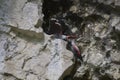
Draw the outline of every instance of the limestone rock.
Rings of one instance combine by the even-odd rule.
[[[34,40],[30,41],[26,41],[27,39],[19,37],[15,36],[14,37],[16,38],[13,38],[8,35],[5,36],[3,33],[0,37],[1,41],[0,43],[1,47],[1,61],[0,59],[1,65],[0,64],[1,68],[0,67],[1,72],[4,76],[4,79],[8,80],[13,79],[22,79],[29,80],[33,79],[37,80],[42,79],[59,79],[62,74],[67,68],[73,64],[73,62],[71,60],[72,56],[73,56],[71,52],[67,51],[65,48],[64,42],[61,40],[55,40],[51,42],[50,43],[48,39],[48,43],[45,49],[44,41],[37,41],[37,39],[34,43]],[[59,48],[56,48],[56,44],[58,44],[57,47]],[[9,75],[9,77],[6,77],[6,75]],[[63,47],[58,47],[61,46]],[[56,76],[53,75],[55,74]],[[27,36],[25,37],[27,38]],[[49,37],[48,35],[47,37]],[[44,38],[43,36],[42,38]],[[4,64],[3,62],[4,60]],[[29,37],[28,38],[29,40]],[[57,53],[59,54],[56,54]],[[57,73],[59,74],[56,74]],[[47,75],[48,74],[50,75]],[[52,76],[54,77],[51,77]]]
[[[115,0],[115,4],[116,6],[120,6],[120,1],[119,0]]]
[[[62,76],[62,75],[66,69],[70,67],[73,63],[71,60],[72,58],[72,53],[68,52],[70,51],[65,51],[65,46],[63,42],[59,39],[56,39],[52,41],[50,47],[51,47],[53,48],[49,50],[51,50],[51,59],[50,57],[51,60],[47,67],[46,75],[48,80],[59,80],[60,76]]]
[[[7,50],[7,37],[9,37],[5,34],[0,34],[0,74],[3,70],[4,66],[4,59],[7,53],[6,48]]]
[[[56,6],[50,5],[59,2],[57,0],[53,0],[50,4],[48,3],[41,0],[0,0],[0,80],[57,80],[112,80],[120,80],[120,57],[119,53],[120,53],[119,47],[120,39],[119,37],[120,33],[120,19],[119,14],[120,0],[65,0],[69,2],[73,1],[73,5],[69,7],[64,3],[60,3],[57,8],[57,12],[52,12]],[[80,49],[83,57],[84,62],[80,66],[80,63],[74,63],[72,60],[74,54],[66,49],[66,42],[60,39],[51,39],[50,36],[52,35],[48,35],[43,32],[42,27],[49,28],[49,19],[53,16],[60,17],[61,11],[65,13],[63,16],[67,16],[67,11],[70,11],[74,13],[74,15],[70,15],[70,19],[63,19],[70,27],[74,34],[77,34],[78,38],[75,42]],[[48,25],[42,26],[42,25],[43,22]],[[68,10],[64,12],[64,9],[68,9]],[[81,18],[82,16],[83,21],[81,22]],[[50,8],[46,7],[49,5]],[[44,16],[42,15],[44,11]]]
[[[118,32],[119,34],[120,30],[120,26],[119,28],[120,24],[120,17],[113,17],[110,21],[111,26],[115,28],[116,32]]]
[[[30,30],[31,30],[33,27],[34,29],[35,23],[36,25],[39,18],[38,13],[38,9],[37,4],[29,3],[25,4],[25,5],[23,9],[22,18],[18,23],[19,28],[27,30],[25,29]]]
[[[39,21],[41,24],[39,24],[39,28],[42,24],[42,18],[43,18],[42,11],[40,10],[38,10],[42,8],[41,7],[38,9],[38,5],[37,3],[27,2],[27,0],[10,0],[8,1],[0,1],[2,2],[1,4],[2,8],[1,6],[1,10],[0,12],[4,12],[5,13],[1,13],[1,18],[6,26],[7,25],[8,25],[12,27],[17,27],[24,30],[35,31],[38,33],[38,32],[42,32],[42,29],[36,29],[35,26],[37,23],[39,18],[40,21]],[[4,16],[6,17],[3,17]]]

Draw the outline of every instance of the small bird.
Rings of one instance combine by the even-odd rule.
[[[74,35],[68,34],[64,34],[64,30],[66,33],[66,30],[69,30],[70,33],[71,31],[69,28],[69,26],[65,26],[65,23],[60,20],[59,20],[55,18],[51,18],[50,23],[50,25],[49,32],[54,35],[55,38],[57,38],[67,41],[67,46],[66,46],[68,50],[72,51],[73,55],[74,53],[75,58],[79,59],[82,63],[83,61],[83,57],[82,59],[81,53],[79,49],[75,43],[74,40],[76,38],[78,38]]]

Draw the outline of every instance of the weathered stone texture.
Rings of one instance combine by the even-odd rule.
[[[74,41],[81,50],[84,62],[80,65],[79,63],[75,63],[72,61],[73,57],[72,53],[66,49],[66,42],[62,40],[58,39],[51,39],[50,36],[43,32],[42,25],[43,21],[43,17],[46,16],[42,12],[43,5],[42,7],[43,0],[1,0],[0,3],[0,80],[66,80],[66,78],[71,80],[119,80],[120,78],[120,49],[119,51],[120,45],[120,16],[118,11],[120,6],[120,0],[83,0],[73,0],[75,5],[71,6],[70,11],[77,15],[76,16],[74,21],[68,20],[69,21],[65,20],[66,23],[70,23],[69,24],[72,29],[72,32],[78,35],[78,38]],[[83,17],[83,22],[81,23],[79,22],[79,17]],[[55,2],[60,1],[58,0],[54,0]],[[95,3],[97,4],[93,5],[91,5]],[[76,21],[78,18],[78,21],[74,22]],[[60,9],[62,9],[61,6]]]

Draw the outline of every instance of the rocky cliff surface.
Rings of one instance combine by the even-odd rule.
[[[0,3],[0,80],[120,80],[120,37],[120,1],[118,0],[61,0],[1,0]],[[72,60],[73,56],[72,52],[66,49],[66,42],[62,40],[58,39],[51,39],[50,35],[47,34],[47,30],[49,25],[49,20],[53,15],[58,17],[62,15],[63,16],[68,16],[68,19],[65,19],[65,23],[67,23],[74,34],[77,34],[78,37],[75,41],[77,45],[80,49],[83,57],[84,62],[80,65]],[[73,14],[66,14],[70,12]]]

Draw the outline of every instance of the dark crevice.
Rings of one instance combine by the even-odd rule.
[[[107,74],[105,75],[100,77],[99,80],[115,80]]]
[[[90,71],[86,71],[86,73],[81,77],[74,77],[74,79],[72,80],[92,80],[90,79],[89,79],[89,75],[90,77],[89,72]]]
[[[37,0],[27,0],[27,2],[37,2]]]
[[[79,26],[83,21],[84,19],[76,13],[68,12],[66,18],[66,20],[71,20],[71,24],[72,23],[77,27],[81,27]]]
[[[120,61],[114,61],[116,60],[110,62],[118,65],[120,65]]]
[[[110,51],[107,51],[106,54],[106,58],[112,57],[111,56]]]
[[[97,21],[100,22],[102,20],[106,20],[100,15],[94,14],[90,14],[92,15],[89,15],[86,17],[85,18],[86,21],[97,22]]]
[[[43,17],[44,23],[43,21],[42,27],[45,33],[48,33],[49,22],[50,18],[54,16],[55,15],[64,13],[68,11],[70,7],[73,3],[73,1],[71,0],[43,0],[43,4],[42,8],[43,6],[42,11],[44,15],[44,19]],[[66,6],[66,4],[67,4],[67,5]]]
[[[94,8],[96,12],[91,13],[93,14],[88,14],[87,16],[83,15],[83,16],[78,13],[74,13],[70,11],[69,12],[69,8],[73,5],[74,0],[73,1],[71,0],[43,0],[43,4],[42,8],[43,7],[42,11],[44,15],[42,27],[45,33],[49,34],[48,31],[50,24],[50,19],[54,17],[55,18],[64,20],[65,22],[62,23],[69,23],[68,25],[70,28],[70,30],[72,25],[72,28],[77,27],[78,31],[79,31],[78,35],[83,33],[86,26],[88,24],[98,22],[96,23],[101,23],[101,21],[104,22],[102,21],[107,21],[109,18],[106,19],[103,15],[99,14],[96,13],[108,14],[110,16],[111,14],[120,15],[119,10],[118,8],[112,6],[97,2],[93,2],[89,0],[80,0],[80,3],[77,4],[80,4],[79,8],[83,8],[83,13],[83,14],[88,12],[84,12],[85,11],[84,9],[89,7],[93,7]],[[90,73],[91,73],[89,70],[87,71],[86,72],[82,77],[75,77],[75,74],[78,68],[79,67],[80,67],[79,63],[75,62],[74,64],[67,69],[66,70],[61,76],[59,80],[93,80],[89,78],[91,77]],[[94,71],[95,75],[100,75],[100,76],[97,77],[101,80],[112,80],[111,76],[110,78],[106,73],[105,76],[101,75],[101,73],[100,72],[100,68],[96,68]],[[109,50],[107,53],[106,51],[106,56],[107,58],[111,57]],[[106,45],[102,46],[102,50],[105,51],[105,46]],[[55,33],[52,33],[53,29],[54,31],[56,27],[55,28],[54,26],[52,31],[51,29],[51,34],[53,34]],[[34,27],[39,27],[39,24],[38,24]],[[96,40],[101,40],[100,38],[96,38]],[[114,63],[119,64],[118,62],[114,62]],[[82,9],[81,12],[82,14]],[[120,41],[119,38],[118,40]],[[103,72],[104,74],[104,69]],[[67,31],[66,29],[65,31]],[[66,74],[67,72],[67,76]],[[64,15],[66,16],[63,16]],[[65,27],[65,24],[64,25]]]
[[[24,61],[21,68],[24,69],[25,66],[28,61],[32,59],[32,57],[29,58],[25,59],[24,60]]]
[[[80,65],[82,64],[76,60],[74,64],[72,71],[71,71],[70,78],[71,78],[71,80],[73,80],[74,76],[78,68],[79,68]],[[66,80],[66,79],[63,79]],[[64,78],[65,78],[65,77]]]
[[[114,26],[113,28],[110,34],[111,34],[111,39],[115,40],[117,44],[115,45],[118,45],[113,47],[117,47],[118,50],[120,50],[120,43],[119,45],[120,41],[120,35],[119,31],[116,30]]]
[[[74,76],[77,70],[81,64],[81,63],[76,60],[75,60],[73,65],[71,65],[68,69],[67,68],[61,76],[59,80],[74,80]]]

